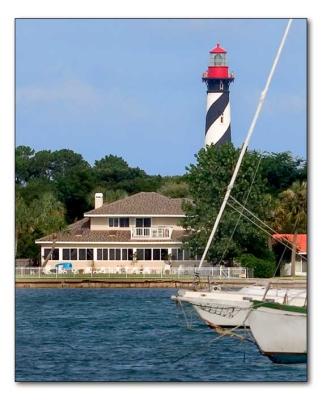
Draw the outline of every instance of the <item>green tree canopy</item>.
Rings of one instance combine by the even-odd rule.
[[[189,192],[189,186],[186,180],[186,176],[184,175],[182,176],[169,176],[163,177],[162,181],[162,185],[159,187],[158,192],[166,196],[174,198],[188,198],[190,197]]]
[[[187,181],[193,202],[186,202],[185,207],[187,217],[184,221],[184,227],[190,231],[190,236],[185,245],[190,248],[194,254],[202,253],[208,239],[236,164],[239,153],[231,144],[226,144],[218,148],[211,146],[200,150],[196,157],[196,164],[188,167]],[[227,207],[216,235],[210,247],[207,258],[210,262],[217,262],[223,258],[229,260],[243,253],[249,253],[259,257],[265,257],[268,251],[267,246],[267,239],[261,231],[246,220],[241,218],[236,228],[235,227],[239,214],[231,208]],[[248,195],[246,207],[265,220],[267,213],[266,183],[261,172],[260,155],[255,151],[246,153],[234,187],[231,194],[235,198],[242,203]]]
[[[65,210],[63,204],[58,201],[51,193],[45,193],[39,198],[33,200],[28,208],[22,196],[17,192],[16,199],[16,256],[37,259],[39,252],[39,247],[35,244],[35,240],[43,236],[61,230],[65,225]]]
[[[122,189],[126,191],[131,193],[134,189],[131,185],[133,185],[133,180],[146,177],[146,173],[142,170],[138,168],[133,168],[128,165],[126,161],[121,158],[113,155],[109,155],[101,159],[102,160],[95,161],[93,170],[96,176],[97,182],[101,185],[105,185],[109,190],[114,189]]]
[[[305,161],[300,158],[296,158],[289,152],[284,152],[280,153],[266,153],[262,155],[262,176],[267,179],[267,187],[270,192],[275,195],[280,192],[287,189],[294,182],[298,180],[306,180],[306,174],[307,166]]]
[[[19,146],[16,148],[15,155],[15,175],[16,173],[15,179],[17,184],[21,185],[25,185],[26,183],[29,179],[31,175],[31,159],[34,157],[35,151],[28,146]]]
[[[286,190],[281,193],[280,194],[276,203],[275,208],[272,213],[271,222],[272,226],[281,233],[307,233],[307,184],[304,180],[303,182],[296,181]]]

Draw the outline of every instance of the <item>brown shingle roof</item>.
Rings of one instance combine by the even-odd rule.
[[[181,241],[185,233],[183,230],[174,230],[172,233],[172,238],[168,240],[152,239],[136,240],[138,239],[131,239],[131,230],[102,230],[92,231],[87,228],[83,228],[85,229],[69,230],[63,231],[56,234],[48,235],[36,241],[39,242],[50,242],[55,239],[60,242],[127,242],[140,242],[144,243],[149,242],[176,242]]]
[[[120,200],[118,200],[109,204],[103,204],[103,206],[85,213],[86,217],[88,215],[147,215],[145,216],[154,215],[184,215],[182,207],[182,199],[169,198],[156,192],[141,192]]]

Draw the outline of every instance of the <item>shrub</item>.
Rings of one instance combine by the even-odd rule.
[[[255,256],[251,254],[242,254],[238,259],[238,260],[242,267],[247,268],[252,268],[254,272],[254,277],[261,278],[268,278],[272,277],[275,271],[275,262],[273,258],[271,259],[264,259],[258,258]]]

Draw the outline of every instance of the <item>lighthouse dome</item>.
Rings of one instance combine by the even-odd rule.
[[[226,50],[219,46],[221,45],[218,43],[217,43],[216,47],[213,48],[210,52],[211,54],[216,53],[222,53],[226,54],[227,53]]]

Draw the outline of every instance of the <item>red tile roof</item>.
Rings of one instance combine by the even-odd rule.
[[[307,253],[307,234],[297,234],[296,237],[296,243],[297,251],[300,253]],[[293,243],[294,238],[294,234],[276,234],[272,235],[273,239],[285,240],[289,242]]]

